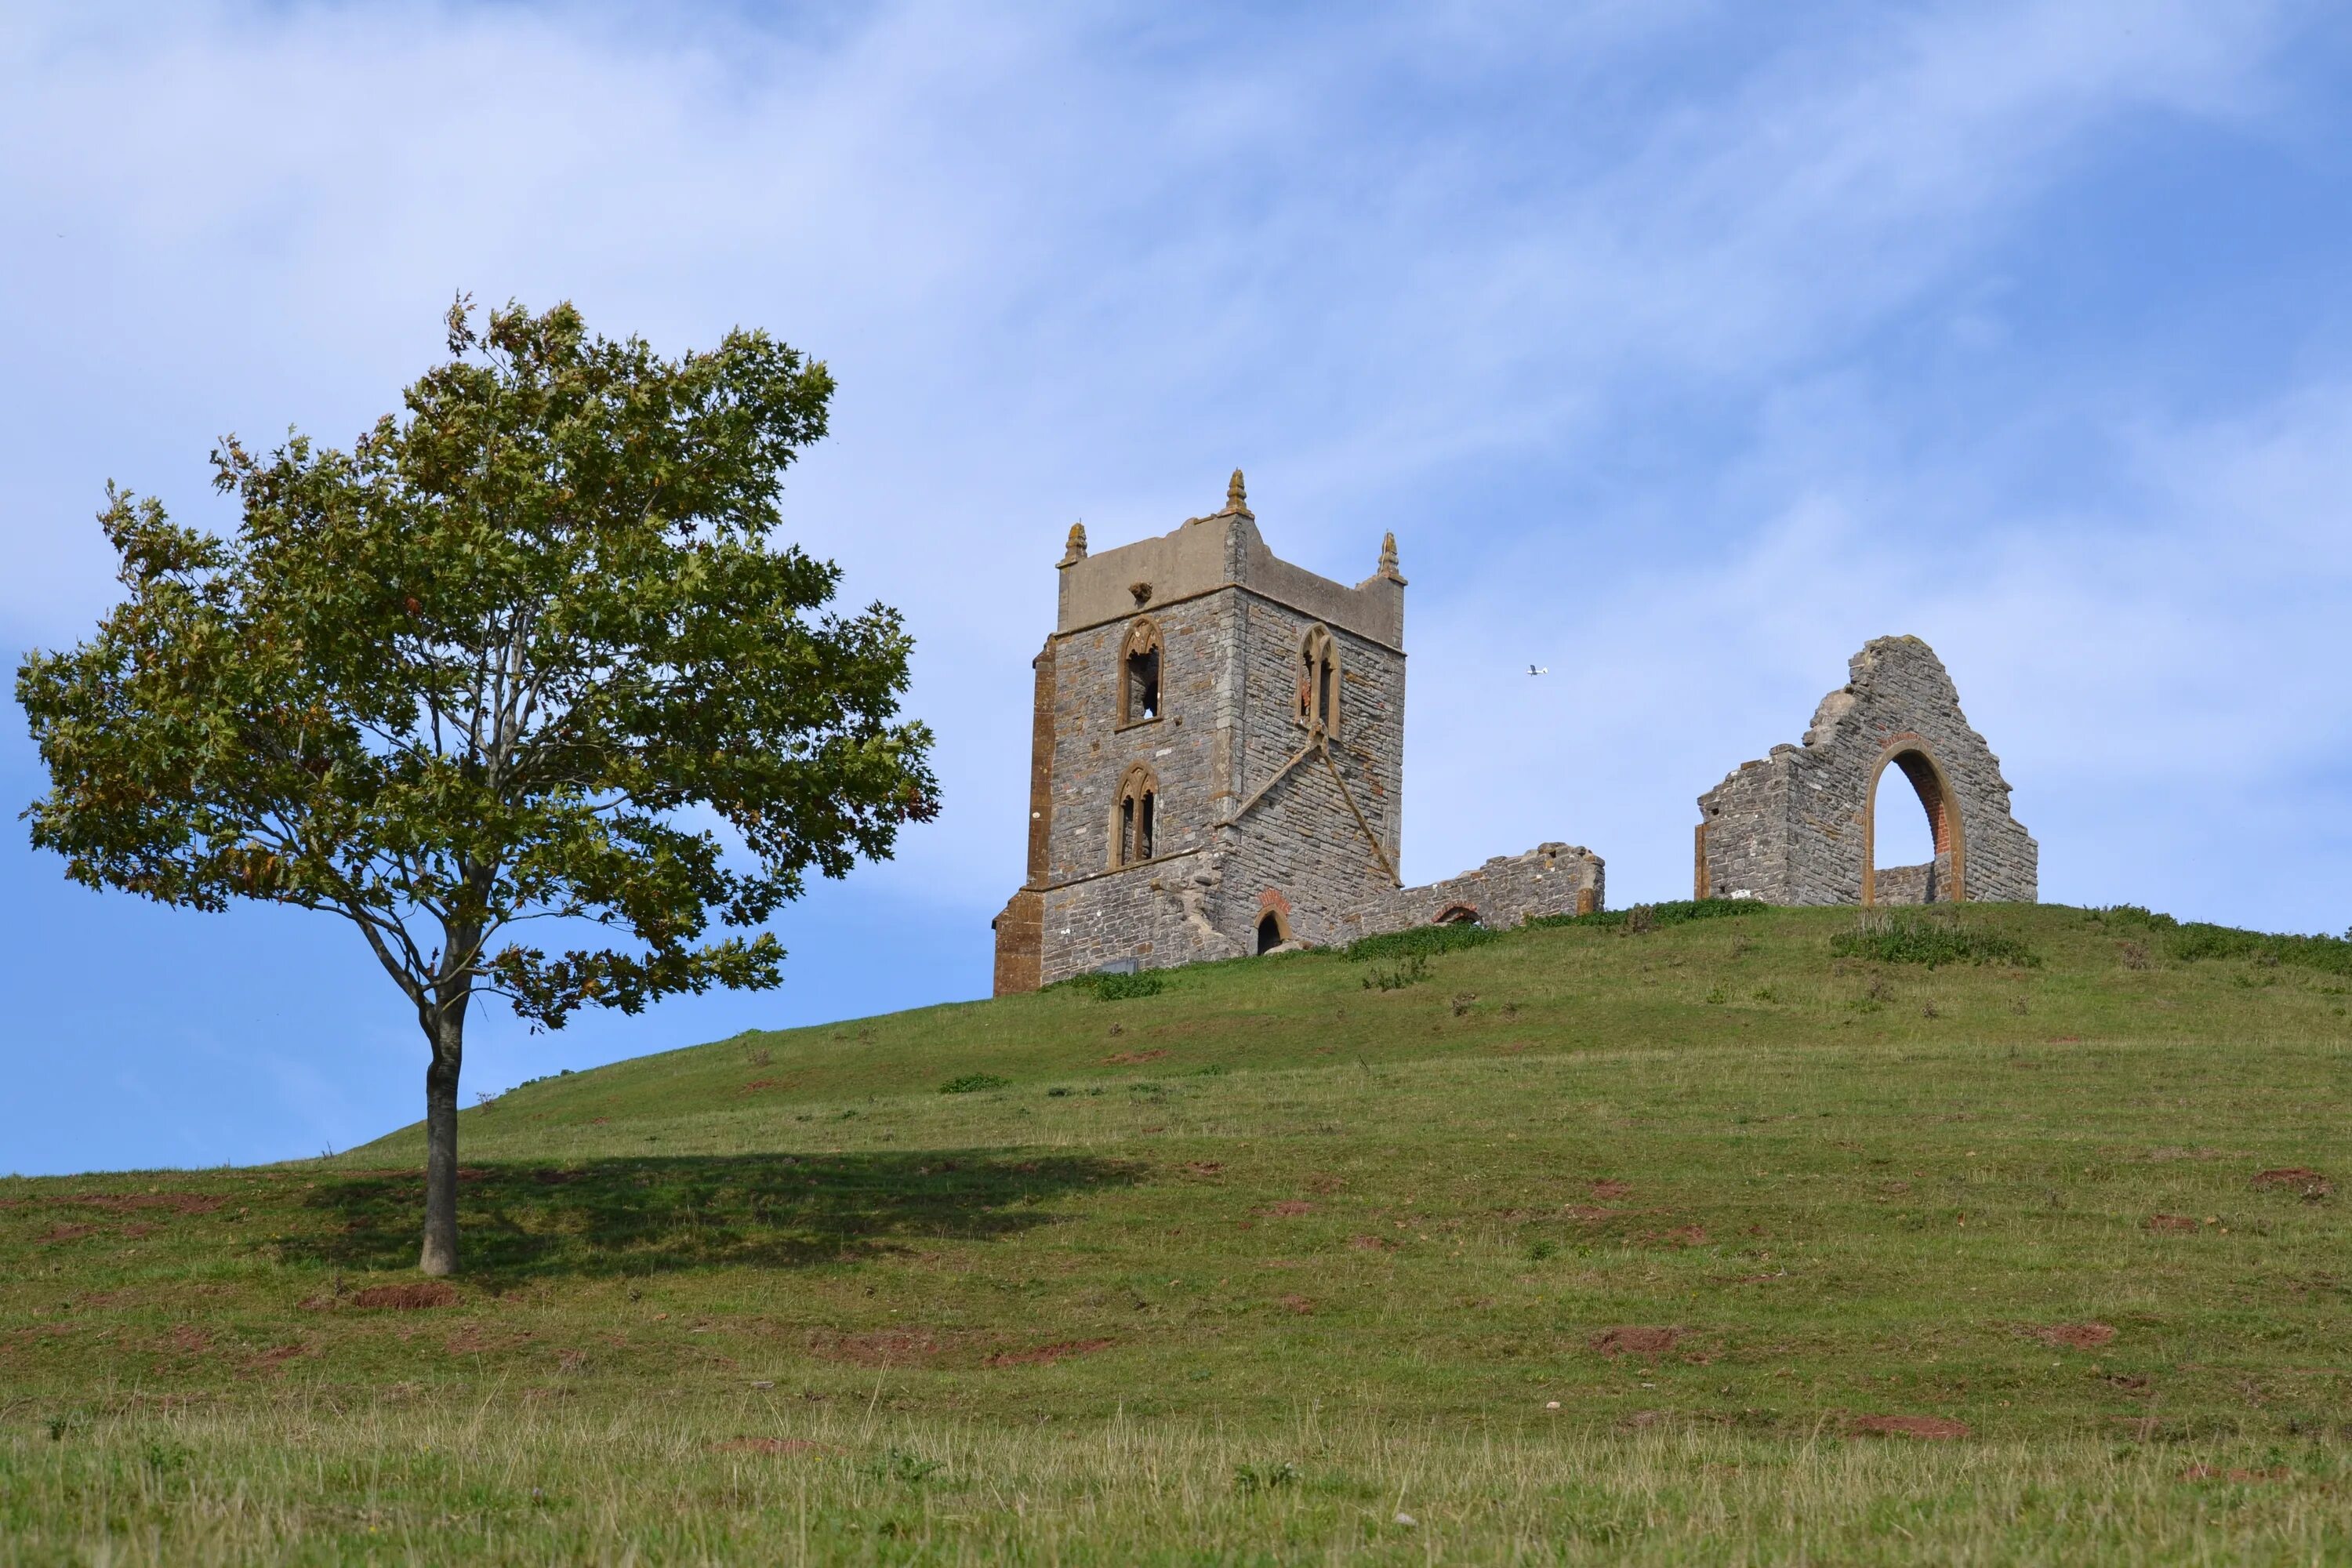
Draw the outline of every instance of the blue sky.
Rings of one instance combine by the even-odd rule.
[[[678,351],[756,324],[827,359],[840,382],[833,437],[794,472],[787,510],[797,537],[845,567],[849,597],[900,605],[921,642],[911,708],[938,729],[946,810],[887,864],[818,888],[776,925],[793,956],[781,991],[677,1002],[538,1037],[493,1012],[470,1031],[470,1089],[733,1033],[983,994],[991,917],[1021,875],[1029,661],[1049,624],[1062,534],[1081,517],[1098,546],[1162,531],[1217,502],[1235,464],[1277,552],[1353,582],[1393,529],[1411,584],[1405,875],[1425,880],[1555,837],[1606,856],[1612,903],[1685,893],[1695,795],[1804,725],[1868,637],[1916,632],[1943,654],[2042,847],[2042,895],[2297,931],[2352,924],[2352,711],[2344,652],[2352,592],[2352,20],[2320,4],[1577,4],[1278,7],[112,5],[18,0],[0,44],[0,323],[14,371],[0,389],[0,630],[11,649],[70,643],[112,602],[111,565],[91,518],[110,477],[220,527],[205,458],[221,433],[350,439],[435,355],[448,297],[578,302],[594,325]],[[424,1049],[394,992],[339,921],[269,910],[205,917],[72,889],[17,826],[0,839],[0,975],[8,988],[0,1172],[236,1162],[343,1148],[418,1114]],[[0,786],[13,814],[42,788],[20,713],[0,729]]]

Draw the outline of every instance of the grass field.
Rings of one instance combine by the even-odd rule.
[[[464,1116],[466,1274],[450,1289],[415,1277],[417,1129],[334,1159],[255,1169],[0,1181],[0,1562],[2315,1562],[2352,1560],[2352,1237],[2329,1178],[2352,1175],[2352,948],[2177,929],[2130,911],[1969,907],[1956,946],[1939,928],[1858,934],[1853,911],[1762,910],[1671,925],[1570,923],[1444,952],[1291,955],[1171,973],[1159,994],[1108,999],[1081,987],[712,1044],[528,1085]]]

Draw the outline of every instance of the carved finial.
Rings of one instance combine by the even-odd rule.
[[[1394,582],[1401,586],[1406,585],[1406,581],[1400,574],[1395,536],[1391,531],[1384,534],[1376,576]]]
[[[1086,558],[1087,554],[1087,540],[1083,521],[1073,523],[1068,534],[1065,555],[1057,564],[1066,567]]]
[[[1228,513],[1252,515],[1246,502],[1243,470],[1236,467],[1230,479],[1224,510]]]

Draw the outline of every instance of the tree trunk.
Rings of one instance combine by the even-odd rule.
[[[457,1110],[465,1006],[462,999],[455,1008],[441,1007],[429,1030],[433,1054],[426,1076],[426,1120],[425,1212],[420,1270],[430,1277],[454,1275],[457,1267]]]

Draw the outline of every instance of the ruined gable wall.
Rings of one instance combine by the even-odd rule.
[[[1824,698],[1801,747],[1780,746],[1761,763],[1748,763],[1699,800],[1706,829],[1701,843],[1706,891],[1715,896],[1749,895],[1787,904],[1849,904],[1862,901],[1866,855],[1864,816],[1877,768],[1892,743],[1912,741],[1940,767],[1959,826],[1958,893],[1967,900],[2031,901],[2038,896],[2038,845],[2011,814],[2011,790],[1983,737],[1968,724],[1948,671],[1926,642],[1906,637],[1874,639],[1849,661],[1850,682]],[[1923,896],[1932,877],[1941,900],[1956,878],[1941,855],[1932,868],[1889,868],[1886,902]],[[1921,809],[1909,782],[1898,771],[1877,783],[1881,810],[1891,813]]]

